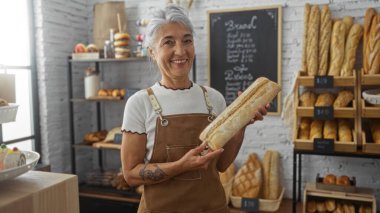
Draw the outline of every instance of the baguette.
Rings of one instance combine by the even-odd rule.
[[[351,16],[344,16],[342,20],[346,27],[345,38],[347,38],[348,33],[351,28],[353,25],[353,17]]]
[[[354,24],[351,28],[348,34],[346,43],[345,48],[345,55],[342,69],[341,74],[341,76],[353,76],[353,71],[356,59],[356,54],[360,39],[362,38],[363,33],[363,29],[361,25],[359,24]]]
[[[369,64],[368,70],[368,74],[380,74],[380,14],[376,14],[378,15],[374,16],[371,24],[371,28],[370,35],[368,39],[368,66]]]
[[[313,5],[311,9],[308,25],[308,30],[307,35],[309,35],[307,38],[307,72],[309,76],[313,76],[317,75],[318,71],[318,47],[319,35],[320,15],[320,11],[318,5]]]
[[[321,19],[319,35],[319,54],[318,65],[319,63],[318,75],[322,76],[327,74],[328,66],[328,58],[329,48],[331,36],[332,27],[331,14],[328,6],[324,5],[321,12]]]
[[[346,119],[339,119],[338,122],[338,127],[339,141],[345,142],[349,142],[353,141],[352,136],[352,134],[350,124],[348,120]]]
[[[262,198],[274,200],[279,198],[280,193],[280,183],[279,176],[280,178],[279,170],[280,156],[279,152],[270,150],[267,150],[264,156],[263,163],[264,178],[263,191]]]
[[[310,131],[310,139],[313,140],[316,138],[322,138],[323,125],[323,121],[321,120],[313,120],[311,124]]]
[[[242,128],[252,119],[259,108],[266,105],[280,92],[281,88],[278,84],[264,77],[260,77],[252,84],[234,101],[211,123],[202,131],[199,137],[201,141],[206,141],[211,149],[215,150],[222,147]]]
[[[330,65],[328,75],[333,76],[338,76],[340,75],[340,71],[343,63],[344,58],[345,38],[346,27],[344,23],[341,21],[336,21],[334,24],[332,34],[330,48]]]
[[[298,138],[304,140],[308,140],[310,136],[310,129],[311,119],[306,117],[302,117],[304,118],[301,118],[299,129],[299,134]]]
[[[308,24],[310,13],[311,8],[310,4],[306,3],[304,9],[304,26],[303,41],[302,58],[302,71],[306,71],[307,73],[307,58],[306,54],[307,50],[307,38]]]
[[[368,8],[365,15],[364,19],[363,34],[363,64],[364,74],[367,74],[369,65],[368,64],[368,46],[367,48],[368,43],[368,39],[370,34],[371,24],[374,16],[376,16],[376,10],[373,8]]]
[[[347,107],[351,102],[354,98],[354,95],[352,91],[346,90],[343,90],[339,91],[338,95],[333,104],[334,108],[345,107]]]
[[[325,121],[323,129],[323,138],[328,139],[334,139],[335,142],[337,133],[337,128],[336,121],[334,120],[329,120]]]

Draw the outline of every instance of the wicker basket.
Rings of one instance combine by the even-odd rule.
[[[285,190],[284,186],[279,197],[277,200],[259,199],[259,209],[260,211],[273,212],[278,210],[280,206]],[[242,197],[234,196],[231,195],[230,198],[232,205],[236,208],[241,208],[241,205]]]
[[[8,106],[4,106],[0,107],[0,124],[3,123],[11,122],[15,121],[17,113],[18,107],[18,105],[10,103]]]

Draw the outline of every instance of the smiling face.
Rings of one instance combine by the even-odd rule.
[[[188,28],[183,25],[179,23],[169,23],[162,26],[157,32],[155,46],[149,49],[151,56],[156,62],[159,68],[162,75],[162,80],[165,82],[189,82],[188,75],[192,66],[194,58],[194,49],[193,36],[191,32]]]

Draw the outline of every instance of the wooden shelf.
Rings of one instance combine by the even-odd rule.
[[[277,213],[292,212],[292,200],[290,199],[283,199],[283,200],[278,211],[275,212]],[[249,212],[230,206],[230,213],[247,213]],[[297,211],[295,212],[302,212],[302,204],[303,203],[299,202],[297,204]]]
[[[378,87],[380,80],[380,74],[374,75],[368,75],[370,74],[365,75],[362,69],[361,74],[361,85],[365,86],[370,85],[377,85]]]
[[[361,105],[362,107],[361,114],[363,118],[379,118],[380,116],[380,106],[375,106],[367,104],[364,100],[363,98],[362,101]]]
[[[83,149],[113,149],[120,150],[121,148],[121,144],[110,143],[100,142],[96,142],[98,143],[88,144],[84,143],[76,144],[73,145],[74,148]]]
[[[147,60],[147,57],[132,57],[128,58],[122,59],[117,59],[113,58],[107,59],[102,58],[98,59],[71,59],[68,61],[72,62],[76,62],[80,63],[85,62],[125,62],[138,61],[142,61]]]
[[[109,187],[103,187],[91,186],[83,184],[79,186],[79,196],[86,197],[102,199],[120,201],[135,203],[139,203],[141,195],[140,195],[133,190],[128,190],[124,191],[120,190],[116,190],[115,188]]]
[[[356,108],[354,103],[354,107],[350,107],[334,108],[334,118],[355,118],[356,112]],[[300,117],[314,117],[314,107],[302,107],[298,106],[296,110],[297,110],[297,115]]]
[[[356,82],[356,77],[355,75],[353,76],[334,76],[333,85],[335,87],[340,87],[355,86]],[[314,76],[308,76],[301,72],[299,72],[299,74],[297,78],[298,85],[303,86],[310,87],[314,87]]]

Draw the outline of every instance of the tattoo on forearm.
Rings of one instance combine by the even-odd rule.
[[[144,164],[146,165],[140,170],[139,174],[142,179],[145,180],[145,178],[146,178],[153,181],[159,181],[165,178],[168,175],[162,170],[161,170],[157,164],[152,165],[155,167],[157,167],[153,170],[146,169],[146,168],[148,164]]]

